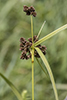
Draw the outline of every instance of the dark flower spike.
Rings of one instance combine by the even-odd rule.
[[[28,7],[25,5],[24,4],[23,11],[26,12],[28,11]]]
[[[36,15],[35,8],[33,6],[29,7],[25,5],[23,7],[23,11],[26,12],[26,15],[33,15],[35,18],[37,14]]]
[[[32,6],[28,8],[30,12],[34,12],[35,10],[36,9]]]
[[[37,12],[31,12],[31,16],[32,14],[35,18],[37,14],[35,13]]]
[[[21,39],[20,37],[20,43],[21,41],[20,46],[20,51],[22,51],[22,54],[20,58],[23,59],[29,60],[27,59],[31,58],[30,47],[31,49],[32,43],[32,38],[29,38],[28,41],[24,40],[26,39],[22,37]],[[38,45],[37,47],[41,50],[44,55],[46,54],[46,50],[45,52],[46,48],[45,46]],[[40,58],[40,57],[36,50],[34,52],[34,56],[38,58]],[[33,35],[33,40],[34,42],[38,41],[36,34],[34,37]]]
[[[29,38],[28,41],[32,43],[32,38]]]

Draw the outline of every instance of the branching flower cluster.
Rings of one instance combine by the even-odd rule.
[[[20,37],[20,43],[21,41],[20,45],[20,49],[22,52],[22,54],[20,58],[22,59],[26,59],[26,60],[30,58],[31,58],[31,52],[30,52],[32,44],[32,38],[29,38],[28,41],[24,40],[26,39],[22,37],[21,39]],[[45,46],[38,45],[37,47],[42,51],[45,56],[46,52],[46,50],[45,52],[46,48]],[[34,56],[38,58],[40,58],[40,57],[36,50],[34,52]],[[34,37],[33,35],[33,39],[34,43],[37,41],[38,41],[36,34]]]

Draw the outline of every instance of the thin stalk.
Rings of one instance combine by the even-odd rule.
[[[33,42],[33,23],[32,14],[31,17],[31,28],[32,40],[32,44]]]
[[[32,49],[32,100],[34,100],[34,49]]]
[[[32,14],[31,16],[31,28],[32,40],[32,52],[31,50],[32,58],[32,100],[34,100],[34,47],[33,34],[33,23]]]

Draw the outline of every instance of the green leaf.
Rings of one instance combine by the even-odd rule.
[[[52,83],[53,88],[56,100],[59,100],[58,97],[57,91],[54,79],[50,66],[45,57],[39,48],[35,47],[37,48],[35,48],[38,53],[40,56],[48,72],[50,77],[50,79]]]
[[[36,59],[37,61],[43,71],[46,75],[48,77],[49,77],[47,73],[40,62],[39,61],[37,57]]]
[[[35,43],[34,42],[34,46],[36,46],[40,44],[50,38],[55,35],[59,32],[67,28],[67,24],[63,26],[52,32],[41,39]]]
[[[45,23],[47,22],[45,20],[41,27],[37,36],[38,39],[43,28]]]
[[[6,82],[11,88],[14,93],[18,99],[18,100],[22,100],[22,98],[20,94],[14,85],[2,74],[0,72],[0,75]]]

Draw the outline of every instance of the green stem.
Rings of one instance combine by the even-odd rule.
[[[31,17],[31,28],[32,40],[32,44],[33,42],[33,23],[32,14]]]
[[[34,100],[34,49],[32,49],[32,100]]]
[[[32,100],[34,100],[34,48],[33,35],[33,23],[32,14],[31,16],[31,28],[32,40],[32,50],[31,55],[32,53]]]

